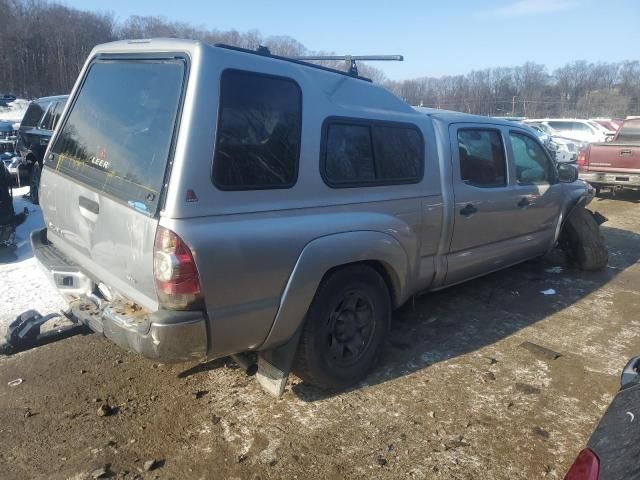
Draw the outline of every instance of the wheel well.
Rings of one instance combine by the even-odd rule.
[[[378,260],[364,260],[366,261],[361,261],[344,264],[333,267],[326,272],[322,278],[321,283],[330,275],[336,271],[345,267],[361,264],[369,266],[380,274],[386,284],[389,294],[392,307],[395,308],[399,307],[398,301],[400,294],[399,282],[396,275],[391,266]]]

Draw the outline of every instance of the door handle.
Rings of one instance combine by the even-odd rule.
[[[530,205],[531,203],[527,197],[523,197],[517,204],[518,207],[523,208],[524,208]]]
[[[464,216],[468,217],[476,213],[477,213],[478,209],[472,204],[470,203],[465,206],[465,207],[461,209],[459,213]]]
[[[622,156],[627,155],[632,155],[632,150],[628,149],[624,149],[620,151],[620,155]]]
[[[79,206],[96,215],[99,214],[99,204],[96,202],[88,198],[83,196],[79,196]]]

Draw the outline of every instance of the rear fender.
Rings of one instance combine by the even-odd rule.
[[[258,349],[263,350],[272,348],[284,343],[293,335],[304,320],[307,311],[323,278],[328,271],[336,267],[357,262],[374,261],[383,265],[393,288],[392,295],[396,304],[401,303],[406,299],[407,284],[409,271],[407,255],[400,243],[393,237],[384,233],[373,231],[358,231],[330,235],[318,238],[307,244],[301,253],[287,282],[275,320],[265,342]]]

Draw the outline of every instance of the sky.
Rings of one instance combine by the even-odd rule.
[[[132,15],[159,16],[208,28],[223,30],[234,29],[241,31],[257,29],[264,35],[290,35],[311,50],[357,55],[386,54],[402,54],[405,62],[377,62],[375,66],[382,69],[389,78],[397,80],[427,76],[455,75],[489,67],[514,66],[530,61],[546,65],[550,70],[576,60],[603,61],[640,60],[640,0],[431,0],[396,0],[392,2],[375,0],[324,0],[309,2],[302,0],[246,0],[242,1],[190,0],[110,0],[107,5],[104,0],[62,0],[65,5],[82,9],[112,13],[119,22]]]

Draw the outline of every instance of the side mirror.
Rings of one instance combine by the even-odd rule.
[[[563,183],[571,183],[575,182],[578,178],[579,174],[578,170],[576,166],[572,164],[561,163],[557,166],[559,181]]]

